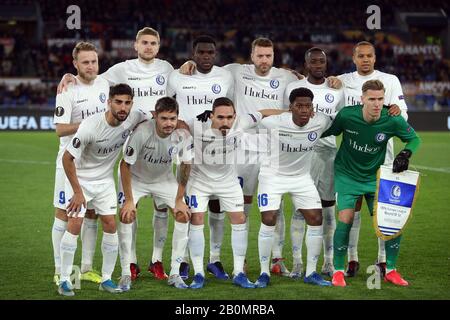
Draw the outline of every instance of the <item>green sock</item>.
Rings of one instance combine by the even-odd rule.
[[[401,235],[398,237],[385,242],[386,258],[386,268],[389,269],[395,269],[396,267],[396,263],[398,258],[400,247]]]
[[[333,260],[335,271],[344,271],[345,267],[345,258],[347,251],[349,240],[349,235],[352,224],[348,224],[338,221],[334,235],[333,241],[334,247],[334,256]]]

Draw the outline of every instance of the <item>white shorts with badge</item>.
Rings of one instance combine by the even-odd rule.
[[[186,198],[185,200],[193,213],[203,213],[207,211],[208,203],[211,198],[218,199],[220,204],[221,211],[232,212],[243,212],[244,202],[242,190],[238,179],[228,179],[221,181],[212,181],[206,182],[196,177],[190,177],[186,189]]]
[[[319,194],[310,175],[296,176],[277,176],[260,174],[259,177],[258,194],[257,199],[260,212],[278,210],[283,196],[286,193],[290,193],[295,210],[302,209],[318,209],[322,208]]]
[[[321,149],[318,151],[314,151],[312,156],[311,163],[311,169],[310,173],[313,180],[317,189],[322,200],[331,201],[335,201],[334,180],[334,162],[336,155],[336,150],[330,148],[328,149]]]
[[[141,198],[152,197],[157,208],[162,209],[166,207],[173,208],[175,207],[175,201],[177,193],[178,184],[173,176],[167,176],[167,179],[156,182],[151,184],[143,182],[139,180],[132,176],[131,185],[134,203],[136,205]],[[118,202],[120,207],[122,207],[125,201],[125,198],[120,177],[119,175],[119,183]]]
[[[82,189],[87,205],[87,209],[91,209],[95,210],[95,214],[100,215],[116,215],[117,205],[116,191],[114,181],[98,184],[91,184],[81,181],[80,180],[80,185]],[[69,205],[69,202],[73,195],[73,191],[70,183],[66,178],[65,182],[66,206]],[[77,215],[81,218],[84,217],[86,211],[86,207],[84,210]]]
[[[66,203],[65,184],[66,176],[63,168],[56,168],[55,175],[54,196],[53,204],[55,208],[60,208],[58,209],[66,210]]]

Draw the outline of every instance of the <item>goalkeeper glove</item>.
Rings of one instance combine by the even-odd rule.
[[[205,110],[204,112],[196,116],[197,120],[204,122],[205,122],[210,118],[210,114],[213,112],[209,110]]]
[[[398,173],[408,169],[409,161],[410,156],[411,158],[412,153],[410,150],[404,149],[398,154],[394,160],[393,165],[393,171],[394,173]]]

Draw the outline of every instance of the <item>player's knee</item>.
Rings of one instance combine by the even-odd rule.
[[[61,209],[59,208],[55,208],[55,217],[60,220],[67,222],[68,220],[68,218],[66,210]]]
[[[203,214],[197,213],[193,213],[191,219],[191,224],[194,225],[200,225],[204,224],[203,218]]]
[[[102,218],[102,223],[103,231],[107,233],[115,233],[116,231],[116,224],[114,218],[104,218],[103,220]]]
[[[275,211],[266,211],[261,214],[262,216],[262,223],[263,223],[268,226],[275,226],[276,224],[277,216],[277,212]]]
[[[308,225],[314,226],[318,226],[322,225],[322,220],[323,222],[322,215],[315,214],[317,215],[312,215],[308,217],[307,222]]]
[[[188,216],[185,214],[178,214],[175,216],[175,220],[180,223],[186,223],[190,221],[189,216]]]

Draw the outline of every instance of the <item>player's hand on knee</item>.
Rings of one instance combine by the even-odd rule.
[[[334,76],[331,76],[327,78],[327,82],[328,86],[334,89],[338,89],[342,88],[342,81],[338,78]]]
[[[190,60],[188,60],[179,68],[179,72],[184,75],[191,75],[195,72],[196,68],[196,64],[194,61]]]
[[[401,115],[401,110],[399,106],[395,104],[391,104],[393,105],[389,105],[388,110],[388,114],[391,116],[397,116]]]
[[[209,119],[212,112],[211,110],[205,110],[204,112],[196,116],[197,120],[204,122],[205,122]]]
[[[409,159],[413,153],[409,150],[405,149],[398,154],[394,160],[393,165],[393,171],[394,173],[398,173],[407,170],[409,165]]]
[[[120,214],[120,221],[124,223],[130,223],[135,220],[136,214],[137,211],[135,206],[134,203],[133,203],[129,201],[125,201],[124,205],[121,209]]]
[[[87,204],[86,206],[86,201],[83,194],[81,193],[74,193],[71,199],[69,200],[69,204],[66,209],[67,213],[69,217],[77,218],[79,213],[81,213],[86,210]]]

